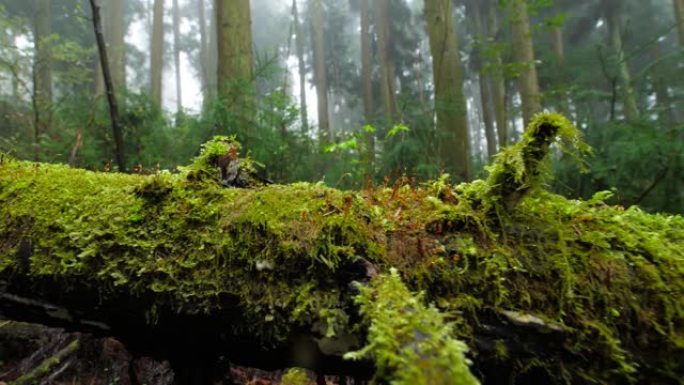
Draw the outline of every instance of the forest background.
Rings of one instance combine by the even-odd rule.
[[[595,153],[582,164],[558,155],[554,161],[552,189],[570,197],[587,197],[601,190],[614,189],[613,203],[629,206],[636,204],[653,211],[684,212],[684,54],[684,0],[228,0],[100,0],[109,65],[121,113],[123,144],[115,145],[89,3],[82,0],[1,0],[0,13],[0,150],[20,158],[106,171],[152,172],[189,163],[204,142],[215,135],[235,135],[265,177],[281,184],[297,180],[322,181],[333,187],[356,188],[408,178],[416,184],[449,173],[455,182],[482,177],[485,166],[501,147],[518,141],[525,124],[539,111],[558,111],[569,117],[584,134]]]

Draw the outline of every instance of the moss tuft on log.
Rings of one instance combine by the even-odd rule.
[[[249,184],[250,188],[227,188],[220,163],[199,161],[180,174],[161,173],[150,176],[99,173],[0,157],[0,315],[116,336],[131,349],[166,357],[176,365],[209,365],[222,356],[263,368],[300,366],[327,372],[370,376],[371,362],[342,360],[344,354],[361,348],[372,336],[369,327],[383,320],[363,318],[354,299],[358,295],[355,282],[365,283],[395,267],[410,290],[424,292],[426,301],[434,304],[451,327],[451,337],[468,344],[473,373],[484,383],[502,383],[516,377],[516,383],[677,383],[684,374],[684,250],[684,218],[605,205],[606,192],[587,201],[569,200],[543,189],[543,168],[552,142],[559,136],[582,147],[575,129],[558,115],[539,115],[521,141],[496,158],[487,180],[452,187],[445,179],[421,186],[399,184],[358,192],[339,191],[320,184],[300,183],[284,185]],[[209,152],[216,160],[230,152],[234,142],[218,139]],[[381,373],[384,379],[394,378],[392,373]]]

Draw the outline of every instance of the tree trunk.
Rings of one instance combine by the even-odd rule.
[[[361,44],[361,63],[363,98],[365,124],[372,125],[374,121],[374,115],[373,94],[372,87],[373,83],[372,74],[372,59],[371,42],[372,38],[370,30],[369,11],[369,7],[368,0],[361,0],[360,7],[360,22],[361,28],[360,32]],[[367,172],[366,178],[372,180],[374,173],[375,145],[375,136],[374,132],[366,131],[367,151]]]
[[[684,47],[684,0],[673,0],[674,11],[675,15],[675,21],[677,22],[677,26],[680,46]]]
[[[453,174],[456,179],[464,181],[469,179],[469,139],[466,104],[463,92],[463,84],[461,64],[457,39],[453,22],[451,0],[426,0],[424,9],[427,26],[433,65],[433,75],[435,91],[435,107],[437,122],[437,136],[441,166]]]
[[[48,133],[51,124],[52,106],[52,54],[50,38],[51,33],[51,0],[34,0],[34,48],[35,52],[34,61],[33,76],[34,142],[34,160],[40,160],[40,143],[41,135]]]
[[[395,122],[399,119],[399,114],[396,101],[395,88],[395,81],[396,81],[394,60],[391,55],[390,49],[391,43],[390,9],[389,0],[375,0],[375,9],[377,37],[377,49],[380,67],[380,94],[382,105],[383,116],[386,124],[391,124]]]
[[[115,90],[110,70],[108,57],[101,22],[99,8],[96,3],[96,0],[90,0],[93,17],[93,26],[99,53],[99,54],[110,111],[111,124],[112,128],[112,132],[115,144],[115,155],[117,164],[121,172],[126,171],[123,137],[123,132],[119,117],[118,107]]]
[[[497,152],[497,147],[495,130],[492,115],[492,94],[491,90],[492,84],[491,78],[485,68],[485,51],[487,47],[488,28],[484,22],[482,15],[482,3],[477,0],[473,0],[467,3],[469,12],[472,16],[474,29],[477,43],[477,49],[473,63],[477,68],[482,117],[484,125],[487,144],[487,154],[489,158],[493,157]]]
[[[677,383],[684,375],[681,348],[684,300],[679,294],[684,288],[682,219],[608,206],[596,197],[590,201],[567,200],[542,189],[541,171],[556,135],[577,139],[568,121],[556,115],[543,115],[535,120],[521,141],[496,160],[488,179],[454,188],[442,181],[425,187],[383,188],[354,193],[306,183],[236,188],[229,183],[246,171],[233,143],[220,138],[208,144],[188,174],[130,175],[99,173],[0,158],[0,316],[117,337],[132,353],[169,360],[173,366],[208,371],[227,361],[264,369],[300,366],[326,373],[370,377],[375,359],[379,383],[392,383],[396,372],[429,373],[434,364],[452,366],[461,363],[455,356],[423,354],[426,347],[461,347],[467,342],[478,373],[486,385],[506,383],[513,377],[518,384],[610,383]],[[401,284],[388,292],[380,289],[388,274],[425,296],[410,296]],[[368,346],[355,360],[342,360],[343,354]],[[461,382],[423,381],[398,384],[452,384]],[[387,361],[387,357],[402,357],[401,366]],[[453,324],[440,323],[446,315]],[[374,305],[387,305],[370,313]]]
[[[209,89],[208,70],[208,46],[207,31],[204,0],[197,0],[198,10],[198,20],[200,32],[200,67],[201,65],[200,77],[203,100],[203,109],[205,109],[210,98]]]
[[[107,0],[107,15],[108,21],[106,24],[106,32],[105,37],[108,44],[108,55],[110,59],[110,65],[113,85],[120,94],[126,87],[125,42],[124,2],[124,0]]]
[[[249,0],[215,0],[215,5],[217,21],[218,53],[218,76],[219,90],[225,97],[235,91],[233,88],[235,84],[252,84],[253,59],[252,48],[251,19],[250,4]]]
[[[513,50],[515,60],[520,66],[520,71],[518,84],[521,97],[524,125],[528,124],[537,113],[541,112],[541,100],[534,52],[533,37],[530,25],[527,6],[527,0],[511,0],[509,6],[511,22]]]
[[[565,91],[567,79],[566,80],[565,61],[565,50],[563,38],[563,28],[559,25],[554,25],[551,30],[551,37],[552,47],[556,61],[559,75],[556,77],[560,79],[558,94],[558,111],[565,116],[569,116],[568,96]]]
[[[178,0],[173,0],[173,27],[174,49],[174,59],[176,91],[176,109],[177,113],[181,113],[183,109],[182,96],[181,74],[180,61],[180,55],[181,51],[180,42],[180,13]]]
[[[164,63],[163,57],[164,53],[164,0],[154,0],[153,27],[151,41],[151,96],[154,103],[161,108],[162,105],[162,79]]]
[[[633,121],[638,120],[640,115],[632,85],[631,75],[625,54],[622,37],[622,28],[621,17],[623,9],[620,1],[610,0],[604,0],[602,5],[604,9],[604,17],[606,21],[611,47],[613,48],[618,71],[618,76],[620,80],[622,91],[623,104],[625,117],[628,121]]]
[[[305,42],[303,29],[299,17],[299,12],[297,6],[297,0],[293,0],[292,10],[293,14],[296,39],[296,49],[298,60],[299,84],[300,120],[301,118],[302,130],[304,133],[308,133],[308,114],[306,96],[306,81],[307,75],[306,68],[306,64],[304,56],[304,52]]]
[[[329,109],[328,104],[328,86],[325,50],[325,39],[323,5],[320,0],[310,0],[309,5],[312,30],[313,55],[314,63],[314,82],[317,90],[318,108],[318,115],[319,137],[320,143],[328,143],[332,141],[332,133],[330,125]]]
[[[491,87],[496,124],[499,149],[508,145],[508,124],[505,80],[503,68],[503,63],[499,49],[494,50],[492,61],[492,72],[491,76],[492,82],[492,87]],[[490,39],[494,42],[498,42],[500,30],[497,13],[497,7],[492,5],[489,0],[484,3],[488,10],[490,27],[489,34]]]

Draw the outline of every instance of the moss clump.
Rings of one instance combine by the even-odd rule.
[[[368,345],[359,351],[347,354],[346,358],[355,359],[367,357],[372,358],[376,366],[375,382],[397,385],[449,385],[454,384],[475,385],[479,383],[469,370],[469,360],[464,356],[468,349],[465,343],[453,338],[453,327],[435,307],[424,305],[423,294],[412,294],[402,282],[396,269],[392,269],[389,274],[377,277],[372,283],[371,287],[361,287],[361,293],[355,298],[368,325]]]
[[[306,385],[310,384],[310,380],[305,370],[300,368],[292,368],[287,370],[284,374],[281,379],[281,385]]]

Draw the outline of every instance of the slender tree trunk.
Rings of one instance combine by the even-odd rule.
[[[361,41],[362,87],[363,91],[364,117],[366,124],[372,124],[374,120],[374,111],[372,85],[372,67],[371,38],[369,16],[369,0],[361,0],[360,7],[360,17],[361,29],[360,33]],[[367,178],[371,179],[374,174],[375,142],[375,137],[373,132],[365,132],[367,144]]]
[[[463,82],[460,55],[452,15],[452,6],[450,0],[426,0],[424,9],[433,62],[433,74],[435,90],[435,106],[437,121],[437,127],[439,154],[441,164],[446,170],[453,171],[453,175],[459,180],[469,180],[469,138],[466,103],[463,92]]]
[[[293,0],[292,12],[293,12],[295,32],[296,36],[296,49],[298,60],[299,82],[300,115],[303,132],[308,132],[308,114],[306,98],[306,78],[307,74],[306,69],[306,64],[304,58],[304,49],[305,45],[302,25],[299,18],[299,12],[297,6],[297,0]]]
[[[555,58],[557,67],[560,75],[556,77],[559,81],[558,88],[559,86],[558,95],[558,111],[565,116],[569,116],[568,96],[565,91],[566,86],[565,57],[565,50],[563,38],[563,29],[561,25],[552,26],[551,33],[551,43]]]
[[[208,72],[207,70],[208,88],[207,90],[210,100],[215,98],[218,93],[218,31],[217,22],[216,7],[212,6],[210,13],[211,17],[208,24],[209,28],[207,63]]]
[[[108,43],[112,80],[114,87],[120,91],[126,88],[125,48],[124,0],[107,0],[107,14],[109,21],[106,26],[108,34],[105,37]]]
[[[317,89],[318,109],[319,136],[321,143],[326,143],[332,140],[332,134],[330,126],[328,102],[328,85],[325,58],[325,45],[323,8],[321,0],[310,0],[310,8],[312,24],[312,29],[314,65],[314,81]]]
[[[673,0],[674,10],[678,29],[678,33],[680,45],[684,47],[684,0]]]
[[[200,76],[201,86],[203,98],[203,106],[206,107],[209,98],[208,89],[208,51],[207,33],[204,0],[197,0],[198,10],[198,19],[200,34],[200,67],[201,65]]]
[[[51,70],[52,60],[52,53],[50,40],[51,30],[51,0],[34,0],[34,31],[35,51],[33,75],[33,83],[34,93],[33,97],[34,109],[34,154],[35,160],[40,160],[40,139],[41,135],[47,133],[49,129],[51,119],[52,101],[52,74]]]
[[[496,136],[492,114],[492,95],[491,88],[492,84],[490,76],[485,70],[485,56],[484,52],[486,48],[488,32],[482,16],[482,4],[477,0],[471,0],[468,4],[468,10],[472,17],[478,48],[473,63],[477,68],[482,117],[484,125],[487,144],[487,154],[491,159],[497,152]]]
[[[514,58],[521,68],[518,81],[521,98],[524,124],[527,125],[537,113],[541,112],[541,102],[540,93],[536,68],[532,33],[531,31],[526,0],[511,0],[509,5],[511,21]]]
[[[253,57],[252,50],[251,16],[249,0],[215,0],[215,7],[217,20],[218,66],[217,73],[219,92],[225,97],[237,91],[242,94],[249,93],[245,90],[235,90],[234,85],[239,84],[252,84]],[[249,103],[248,99],[244,99],[239,102]],[[235,103],[236,108],[244,107]]]
[[[503,62],[499,50],[494,49],[492,60],[492,69],[491,73],[492,87],[491,87],[496,125],[499,148],[508,145],[508,124],[505,80],[503,70]],[[497,7],[487,0],[484,4],[487,8],[489,16],[489,37],[495,42],[499,40],[498,36],[500,31],[497,12]]]
[[[109,62],[100,17],[99,8],[94,0],[90,0],[90,4],[92,9],[93,19],[93,23],[105,84],[107,96],[110,108],[110,113],[113,135],[115,143],[115,147],[116,161],[120,171],[126,171],[125,163],[123,137],[122,129],[119,118],[118,106],[112,77],[110,71]]]
[[[615,57],[618,68],[618,75],[622,88],[622,93],[624,109],[624,113],[627,120],[632,121],[639,119],[639,112],[632,84],[631,75],[625,56],[621,31],[621,15],[622,9],[620,1],[610,0],[603,0],[604,14],[608,29],[610,43],[615,53]]]
[[[153,25],[151,44],[151,96],[153,101],[156,105],[161,107],[162,103],[162,84],[163,64],[164,42],[164,24],[163,20],[164,16],[164,0],[154,0]]]
[[[181,113],[183,108],[182,99],[181,73],[180,62],[180,54],[181,50],[180,43],[180,12],[178,2],[178,0],[173,0],[173,27],[174,49],[175,81],[176,79],[176,95],[177,113]]]
[[[383,115],[386,122],[391,123],[397,120],[399,117],[395,94],[395,64],[390,52],[391,40],[391,32],[389,15],[390,11],[389,0],[375,0],[375,7],[377,38],[377,45],[380,67],[380,94],[381,98]]]

